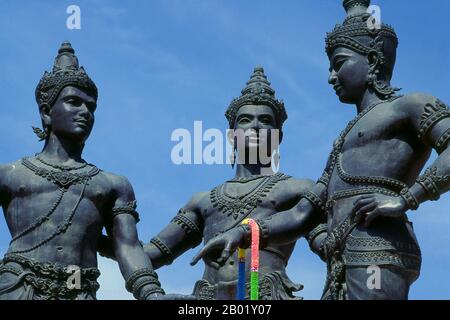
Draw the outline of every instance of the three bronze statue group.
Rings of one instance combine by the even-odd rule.
[[[97,88],[78,60],[70,43],[64,42],[60,48],[51,72],[45,72],[35,91],[42,127],[33,129],[45,145],[40,153],[0,167],[0,201],[12,239],[0,265],[0,299],[95,299],[98,288],[97,252],[117,261],[128,291],[140,300],[181,299],[232,300],[236,298],[238,271],[237,248],[250,246],[251,229],[241,221],[250,217],[259,229],[259,299],[279,300],[302,299],[294,294],[303,288],[289,279],[286,268],[297,239],[304,237],[312,250],[326,263],[327,273],[322,299],[407,299],[410,286],[420,276],[421,252],[407,214],[429,200],[434,201],[450,189],[450,109],[437,98],[421,93],[398,95],[390,83],[395,63],[398,40],[393,28],[385,24],[372,29],[367,22],[372,17],[367,12],[370,0],[343,0],[347,18],[326,35],[326,49],[330,62],[329,82],[342,103],[356,105],[356,114],[334,142],[323,175],[315,182],[308,179],[296,179],[283,173],[270,171],[271,163],[252,162],[237,149],[234,137],[230,138],[236,149],[235,177],[209,191],[196,194],[179,211],[163,230],[148,243],[140,243],[136,227],[139,217],[132,187],[126,178],[102,170],[82,158],[83,148],[93,127],[97,100]],[[265,130],[279,130],[279,143],[283,139],[282,127],[287,115],[283,102],[277,100],[262,67],[257,67],[239,97],[232,101],[225,114],[232,131],[259,132]],[[193,258],[192,265],[203,259],[205,267],[202,279],[196,282],[192,295],[166,294],[162,288],[155,270],[171,263],[186,251],[203,242],[206,246]],[[248,151],[273,142],[274,137],[258,135],[245,140],[243,150]],[[81,284],[76,288],[67,287],[68,267],[72,265],[79,266]],[[371,289],[367,284],[369,266],[379,267],[379,286]],[[433,148],[438,154],[437,159],[421,174]]]

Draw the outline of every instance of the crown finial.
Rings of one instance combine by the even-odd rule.
[[[70,42],[66,41],[64,41],[58,51],[58,54],[55,60],[53,68],[53,72],[58,72],[64,70],[78,70],[79,68],[78,59],[75,54],[75,50],[71,46]]]
[[[246,87],[242,90],[242,94],[244,95],[249,93],[262,92],[263,92],[272,96],[274,96],[275,92],[270,86],[271,85],[269,81],[268,82],[267,77],[264,72],[264,68],[259,65],[254,68],[254,69],[253,73],[250,78],[250,80],[246,83]]]
[[[367,12],[367,10],[370,5],[370,0],[344,0],[343,3],[344,8],[348,15],[362,14]]]
[[[66,52],[68,52],[74,54],[75,52],[71,45],[71,43],[69,41],[65,40],[61,45],[61,46],[58,51],[59,54]]]
[[[259,72],[264,73],[264,69],[261,65],[257,65],[254,69],[254,73],[255,73]]]

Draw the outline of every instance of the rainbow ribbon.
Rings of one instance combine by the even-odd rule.
[[[246,219],[241,223],[250,225],[251,235],[251,264],[250,287],[250,300],[259,300],[259,232],[260,232],[258,224],[252,219]],[[245,300],[246,292],[246,269],[245,267],[246,249],[238,247],[238,258],[239,262],[238,277],[237,300]]]

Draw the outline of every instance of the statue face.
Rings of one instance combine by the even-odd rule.
[[[345,103],[354,104],[361,100],[367,88],[367,77],[369,69],[369,61],[367,57],[346,48],[341,47],[335,49],[330,59],[330,75],[328,81],[333,87],[341,102]]]
[[[56,136],[84,142],[88,137],[93,127],[94,121],[94,113],[96,109],[96,102],[95,98],[77,87],[72,86],[68,86],[62,89],[55,103],[51,109],[49,114],[51,121],[51,130]]]
[[[263,105],[243,105],[237,112],[235,123],[235,130],[240,129],[244,131],[245,145],[245,149],[254,148],[259,148],[263,146],[267,150],[272,150],[271,135],[270,129],[279,129],[277,125],[275,114],[271,107]],[[259,134],[261,129],[267,129],[267,135],[263,134]]]

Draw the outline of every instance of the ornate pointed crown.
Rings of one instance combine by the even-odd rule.
[[[367,22],[371,16],[367,11],[370,4],[370,0],[344,0],[343,5],[347,13],[347,16],[342,25],[337,24],[332,32],[326,34],[326,51],[330,57],[336,47],[345,47],[362,54],[366,55],[372,50],[384,50],[383,45],[383,40],[390,40],[394,49],[398,47],[398,39],[394,30],[391,26],[382,23],[377,27],[370,27],[371,24]]]
[[[283,101],[280,101],[275,98],[275,91],[271,87],[266,75],[265,76],[263,67],[257,65],[250,79],[247,83],[245,88],[241,92],[241,96],[232,100],[225,114],[231,128],[233,128],[238,110],[241,107],[245,105],[266,105],[272,108],[275,114],[277,122],[281,129],[282,125],[287,118],[287,113],[286,113]]]
[[[74,50],[69,42],[64,41],[58,51],[58,54],[55,60],[52,72],[45,72],[36,88],[35,93],[36,100],[39,105],[46,104],[52,106],[60,92],[65,86],[72,85],[81,88],[94,95],[96,100],[98,96],[98,92],[95,84],[86,73],[83,67],[79,67],[79,63]]]

